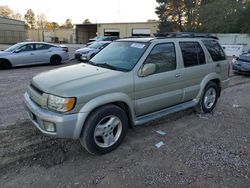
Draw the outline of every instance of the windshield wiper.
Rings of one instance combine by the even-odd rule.
[[[114,66],[107,63],[97,63],[99,64],[94,64],[97,66],[110,69],[115,70],[121,71],[124,72],[128,72],[128,70],[123,68],[117,67]]]
[[[90,61],[85,61],[87,62],[83,62],[85,63],[96,66],[96,64],[94,62]]]
[[[114,70],[118,70],[118,68],[107,63],[99,63],[101,64],[96,64],[96,66],[99,66],[104,68],[108,68]]]

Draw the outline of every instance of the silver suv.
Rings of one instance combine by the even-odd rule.
[[[87,63],[70,66],[39,74],[33,78],[24,96],[27,110],[34,125],[44,134],[64,138],[80,139],[81,144],[92,154],[104,154],[117,148],[124,138],[129,126],[140,125],[178,111],[193,107],[205,113],[212,112],[222,91],[228,84],[229,63],[217,39],[206,35],[183,35],[169,36],[158,38],[131,38],[118,40],[110,44]]]

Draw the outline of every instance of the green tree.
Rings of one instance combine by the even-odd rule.
[[[62,26],[65,28],[73,28],[72,20],[70,19],[66,19],[65,24]]]
[[[198,30],[201,31],[206,32],[227,33],[240,32],[239,21],[240,23],[239,18],[242,13],[244,5],[244,1],[230,0],[216,0],[201,7],[199,11],[199,22],[200,24]]]
[[[250,0],[247,3],[246,1],[246,5],[245,5],[240,13],[238,21],[238,27],[240,28],[240,32],[243,33],[249,33],[250,35],[250,19],[249,21],[250,15]]]
[[[85,19],[83,22],[83,24],[87,24],[91,23],[89,19]]]
[[[160,20],[160,24],[159,28],[160,32],[167,29],[168,26],[170,30],[187,31],[195,31],[196,29],[199,25],[199,10],[201,6],[210,2],[212,0],[156,0],[159,5],[156,9],[156,13],[158,16]]]
[[[36,20],[34,12],[33,13],[32,9],[28,9],[26,14],[24,16],[25,19],[30,28],[33,29],[36,27]]]

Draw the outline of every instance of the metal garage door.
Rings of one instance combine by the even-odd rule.
[[[132,36],[150,36],[151,34],[151,30],[149,29],[132,29]]]
[[[105,29],[104,32],[104,36],[115,36],[119,37],[120,35],[120,30],[118,29]]]

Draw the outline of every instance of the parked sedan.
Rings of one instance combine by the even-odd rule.
[[[115,36],[97,36],[97,37],[90,39],[89,40],[87,44],[87,46],[88,46],[94,43],[94,42],[105,41],[114,41],[119,39],[119,37]]]
[[[244,74],[250,74],[250,49],[248,52],[243,54],[238,57],[240,58],[234,59],[231,61],[233,62],[232,67],[234,72]]]
[[[67,61],[69,58],[68,52],[68,48],[64,46],[63,47],[55,45],[49,43],[39,42],[21,42],[23,43],[18,43],[14,45],[3,51],[0,51],[0,66],[3,68],[9,68],[17,66],[30,65],[48,63],[57,65],[64,61]]]
[[[100,51],[104,48],[109,44],[112,42],[110,41],[98,41],[100,42],[96,42],[86,47],[79,49],[75,51],[75,58],[82,61],[87,61],[93,57]]]

